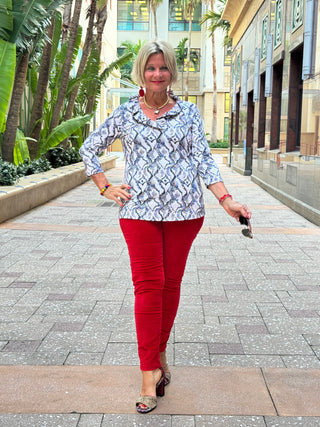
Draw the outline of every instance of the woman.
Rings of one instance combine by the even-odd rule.
[[[177,80],[177,69],[174,50],[166,41],[151,41],[141,48],[134,64],[133,78],[141,87],[139,94],[117,108],[98,129],[93,132],[84,143],[80,151],[86,166],[87,175],[91,177],[104,197],[117,202],[120,207],[120,225],[128,247],[130,258],[135,298],[135,317],[142,382],[141,394],[136,404],[137,411],[143,413],[152,411],[157,405],[157,396],[164,394],[164,386],[170,382],[171,376],[166,358],[166,346],[179,304],[180,286],[190,248],[203,223],[204,215],[204,204],[200,177],[229,215],[239,220],[240,215],[250,219],[251,214],[247,207],[233,200],[223,183],[220,173],[207,144],[199,111],[193,103],[183,101],[171,94],[170,86]],[[117,139],[121,139],[126,162],[125,171],[125,183],[119,186],[111,186],[103,172],[97,155]]]

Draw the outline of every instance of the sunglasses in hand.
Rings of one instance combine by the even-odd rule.
[[[244,236],[252,239],[253,237],[252,229],[251,224],[249,219],[242,216],[240,216],[239,219],[240,224],[245,225],[247,228],[242,229],[242,233]]]

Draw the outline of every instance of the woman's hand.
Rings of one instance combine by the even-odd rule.
[[[252,218],[251,217],[251,213],[247,206],[243,204],[241,204],[235,201],[230,197],[228,197],[222,202],[222,206],[229,215],[233,217],[238,221],[239,221],[239,217],[242,216],[248,219]]]
[[[121,208],[124,204],[123,201],[127,201],[130,200],[131,196],[129,192],[126,190],[130,190],[130,186],[126,184],[123,184],[119,186],[115,186],[111,185],[105,190],[103,194],[106,198],[115,201]]]

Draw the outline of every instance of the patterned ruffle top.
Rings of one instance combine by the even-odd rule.
[[[100,164],[98,155],[117,139],[121,139],[125,158],[125,171],[124,182],[129,185],[131,197],[120,210],[120,218],[136,219],[156,221],[171,221],[195,219],[204,216],[205,212],[200,176],[206,186],[222,181],[219,170],[211,154],[210,149],[206,140],[201,117],[196,105],[174,96],[176,103],[172,109],[154,121],[148,118],[143,112],[139,104],[138,96],[134,96],[126,103],[116,108],[101,126],[90,134],[83,144],[80,150],[86,169],[86,174],[90,176],[103,171]]]

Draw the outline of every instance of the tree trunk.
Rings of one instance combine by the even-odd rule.
[[[67,1],[65,6],[64,9],[63,17],[62,34],[61,43],[62,45],[67,41],[70,28],[71,19],[72,11],[72,0],[68,0],[70,1]]]
[[[96,25],[97,27],[97,31],[96,42],[97,50],[99,57],[101,56],[102,46],[102,37],[105,25],[107,18],[107,7],[105,6],[97,12],[98,17]],[[93,112],[95,101],[96,96],[97,84],[95,84],[96,87],[95,94],[92,95],[88,97],[88,99],[86,109],[86,114],[90,114]],[[88,129],[88,126],[84,127]]]
[[[90,11],[89,21],[84,46],[83,48],[81,60],[78,68],[76,77],[79,78],[83,73],[90,53],[92,42],[93,37],[93,33],[94,19],[96,11],[96,0],[92,0]],[[66,112],[64,119],[65,120],[71,119],[73,112],[74,105],[78,92],[80,84],[79,82],[75,87],[70,95]]]
[[[96,23],[97,29],[97,40],[96,38],[97,49],[99,56],[101,55],[102,47],[102,38],[105,25],[107,18],[107,6],[105,5],[97,12],[98,18]]]
[[[190,58],[191,42],[191,38],[192,20],[192,13],[190,10],[189,21],[189,29],[188,40],[187,59],[187,63],[186,65],[187,69],[186,73],[185,90],[185,101],[188,101],[188,90],[189,76]]]
[[[70,34],[66,56],[64,66],[63,64],[62,78],[56,102],[54,106],[50,126],[50,133],[59,123],[60,113],[64,105],[65,97],[69,80],[69,76],[72,62],[73,58],[73,53],[76,42],[78,32],[80,13],[81,12],[82,0],[76,0],[75,4],[73,17],[70,29]]]
[[[155,40],[159,39],[158,38],[157,23],[157,19],[156,15],[157,11],[157,8],[153,6],[152,9],[154,21],[154,28]]]
[[[213,32],[212,34],[212,61],[213,83],[213,114],[212,118],[211,137],[211,142],[217,142],[217,94],[216,73],[216,66],[215,45],[215,37]],[[214,1],[212,1],[212,11],[214,6]]]
[[[28,66],[29,58],[29,51],[27,54],[23,55],[18,63],[16,68],[14,84],[12,92],[11,100],[6,123],[6,129],[3,137],[2,150],[2,158],[4,161],[13,162],[13,153],[15,142],[17,129],[19,122],[19,117],[21,102],[25,85]]]
[[[41,119],[43,115],[43,110],[44,102],[49,80],[50,72],[50,63],[51,59],[52,45],[51,40],[50,42],[46,42],[46,43],[43,49],[43,53],[41,59],[41,63],[39,71],[36,93],[34,99],[32,112],[29,124],[28,135],[37,141],[28,141],[29,152],[31,159],[35,158],[37,154],[41,129],[42,124]],[[52,40],[54,28],[54,18],[52,18],[51,23],[48,28],[47,32],[47,36]]]

